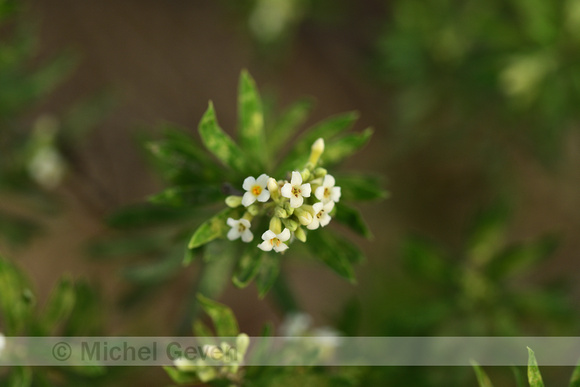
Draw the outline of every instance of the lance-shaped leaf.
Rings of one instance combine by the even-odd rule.
[[[253,164],[257,164],[261,167],[263,167],[266,146],[265,140],[264,123],[264,119],[261,99],[254,80],[246,70],[240,74],[238,96],[238,113],[239,121],[238,125],[240,146],[252,158]]]
[[[201,224],[193,235],[189,243],[188,248],[193,249],[199,247],[217,238],[223,237],[228,229],[226,222],[227,218],[239,212],[238,209],[226,208],[213,217]]]
[[[358,210],[348,206],[343,203],[336,203],[336,211],[334,216],[336,220],[342,223],[357,233],[369,239],[374,238],[362,216]]]
[[[374,176],[348,175],[349,176],[341,175],[336,176],[337,185],[341,187],[341,199],[349,201],[362,201],[384,199],[388,197],[388,192],[381,188],[382,182],[380,177]]]
[[[72,282],[69,278],[62,278],[58,283],[52,292],[47,303],[46,310],[43,323],[45,328],[47,329],[47,333],[51,333],[59,323],[61,323],[69,317],[75,305],[76,299],[75,288]]]
[[[189,186],[184,186],[168,188],[158,194],[153,195],[149,199],[152,203],[177,207],[194,207],[223,201],[225,197],[220,188],[221,187],[208,185],[193,185]]]
[[[204,311],[209,315],[215,327],[217,336],[222,337],[236,337],[239,333],[239,329],[237,321],[231,309],[228,307],[222,304],[212,300],[198,293],[197,298]]]
[[[264,252],[253,244],[248,244],[248,245],[244,252],[240,258],[232,279],[233,282],[237,287],[242,288],[246,287],[254,278],[258,274],[262,260],[262,253]]]
[[[479,387],[493,387],[493,386],[488,376],[478,364],[472,361],[472,365],[477,378],[478,383]]]
[[[373,133],[373,128],[368,128],[360,133],[354,133],[346,135],[335,141],[329,142],[325,149],[324,153],[322,155],[322,159],[326,165],[331,165],[336,164],[355,153],[369,141]]]
[[[156,261],[145,264],[124,268],[123,273],[124,277],[133,282],[144,284],[153,284],[160,283],[172,277],[178,270],[182,268],[183,254],[182,247],[172,249],[174,250],[168,255],[161,258]]]
[[[222,163],[238,172],[244,173],[247,169],[247,161],[245,156],[241,149],[236,145],[229,135],[228,135],[219,127],[212,102],[210,102],[208,107],[199,124],[198,129],[202,140],[207,149],[215,155]]]
[[[310,233],[309,238],[310,248],[315,257],[319,259],[339,275],[352,283],[356,282],[352,265],[352,260],[354,258],[351,254],[334,243],[337,240],[329,237],[330,234],[325,230],[323,231]]]
[[[571,377],[569,387],[580,387],[580,362],[575,368]]]
[[[259,274],[256,279],[256,284],[258,289],[259,297],[263,299],[275,282],[279,274],[280,270],[280,258],[276,256],[272,253],[264,255],[261,263],[260,268]]]
[[[285,173],[290,170],[298,168],[302,168],[308,159],[312,145],[318,138],[322,138],[327,141],[334,136],[346,130],[350,129],[359,116],[357,112],[349,112],[331,117],[316,124],[305,132],[298,140],[279,167],[280,173]]]
[[[183,372],[176,368],[168,366],[163,366],[164,369],[173,382],[177,383],[179,385],[193,385],[201,383],[200,379],[198,378],[196,373],[192,372]]]
[[[283,112],[275,124],[269,136],[269,141],[274,155],[287,143],[292,136],[296,134],[301,125],[305,122],[313,108],[313,101],[310,99],[300,99],[294,103]]]
[[[120,229],[133,228],[144,228],[167,223],[172,223],[184,221],[191,219],[192,213],[190,209],[177,208],[149,203],[143,203],[134,205],[128,206],[118,211],[107,218],[107,224],[111,227]]]
[[[534,352],[528,347],[528,380],[530,387],[544,387],[544,385],[540,371],[537,362]]]

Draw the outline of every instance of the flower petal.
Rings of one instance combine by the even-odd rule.
[[[256,246],[259,246],[257,247],[264,251],[271,251],[273,247],[273,245],[269,242],[271,241],[265,241]]]
[[[263,188],[265,188],[266,187],[268,182],[269,176],[265,174],[261,174],[255,182]]]
[[[298,197],[294,196],[290,196],[290,204],[292,208],[298,208],[301,206],[302,206],[304,200],[302,196],[299,195]]]
[[[242,200],[242,204],[246,207],[247,207],[254,203],[256,199],[256,197],[250,192],[246,192],[243,196]]]
[[[325,187],[323,186],[319,186],[315,191],[315,196],[318,200],[323,201],[324,199],[324,193]]]
[[[288,241],[286,240],[290,239],[291,234],[289,229],[285,228],[281,233],[277,235],[278,239],[283,242]]]
[[[341,194],[341,187],[333,187],[331,193],[331,198],[334,202],[338,202],[340,200]]]
[[[308,225],[306,227],[311,230],[314,230],[318,228],[319,226],[319,219],[315,216],[314,218],[313,216],[312,222]]]
[[[248,229],[246,229],[241,235],[241,237],[242,241],[247,243],[252,241],[254,237],[253,233]]]
[[[290,198],[292,195],[292,186],[290,183],[286,183],[281,189],[281,194],[283,197]]]
[[[249,229],[251,226],[251,224],[249,220],[242,218],[239,221],[239,223],[245,227],[245,228]]]
[[[313,210],[315,215],[319,213],[324,207],[324,204],[321,202],[316,202],[312,207]]]
[[[311,193],[311,185],[308,183],[304,184],[303,184],[300,189],[301,189],[302,196],[306,197],[310,197]]]
[[[282,252],[288,249],[288,246],[286,244],[282,243],[280,245],[276,246],[274,246],[274,250],[277,252]]]
[[[230,216],[227,220],[227,225],[231,227],[237,227],[238,223],[239,222],[235,220],[232,218]]]
[[[328,174],[324,177],[323,186],[330,188],[335,186],[335,179],[332,175]]]
[[[331,217],[326,213],[324,213],[319,220],[320,226],[323,227],[327,225],[328,225],[331,220]]]
[[[331,212],[334,208],[335,204],[333,201],[329,201],[328,203],[324,204],[324,211],[327,213]]]
[[[244,181],[242,186],[244,190],[249,191],[255,185],[256,181],[255,177],[249,176]]]
[[[276,235],[273,231],[269,230],[268,230],[262,234],[262,238],[264,241],[268,241],[268,242],[272,239],[276,237]]]
[[[259,196],[257,198],[258,201],[261,202],[267,202],[270,197],[270,191],[266,189],[263,189]]]
[[[300,173],[296,171],[293,171],[292,174],[291,182],[292,186],[300,186],[302,183],[302,177]]]
[[[229,230],[227,234],[227,238],[232,241],[237,239],[240,237],[240,233],[237,227],[234,227]]]

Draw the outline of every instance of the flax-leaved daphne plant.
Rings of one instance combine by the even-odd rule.
[[[336,173],[332,168],[366,144],[373,132],[370,128],[360,132],[348,132],[358,117],[354,112],[340,114],[315,124],[291,141],[310,112],[311,104],[308,100],[301,100],[293,104],[275,120],[266,120],[260,95],[251,76],[243,70],[239,81],[237,142],[219,126],[211,101],[198,126],[201,141],[211,155],[198,145],[196,140],[173,126],[165,125],[164,138],[146,143],[153,162],[170,187],[151,197],[148,204],[132,206],[113,215],[109,220],[109,225],[127,232],[115,241],[93,245],[95,255],[150,255],[151,261],[125,270],[128,278],[150,285],[163,283],[196,257],[203,256],[203,267],[195,291],[213,297],[217,296],[230,276],[237,287],[245,287],[255,279],[260,296],[264,296],[277,279],[283,254],[294,250],[307,251],[345,278],[354,282],[353,264],[362,260],[364,256],[354,244],[327,227],[331,219],[344,224],[365,237],[372,236],[358,211],[348,203],[385,198],[386,194],[380,187],[380,179],[373,175]]]

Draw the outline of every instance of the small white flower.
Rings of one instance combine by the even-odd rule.
[[[330,201],[337,202],[340,200],[341,194],[341,187],[335,187],[335,179],[332,175],[327,174],[324,178],[322,185],[315,190],[315,194],[316,198],[324,203],[326,203]]]
[[[6,341],[5,337],[1,332],[0,334],[0,358],[1,356],[3,351],[6,345]]]
[[[286,228],[279,234],[275,234],[272,230],[267,230],[262,236],[263,242],[257,246],[264,251],[270,251],[273,249],[277,252],[282,252],[289,248],[284,242],[288,241],[291,235],[289,230]]]
[[[246,219],[242,218],[238,220],[234,220],[233,218],[228,218],[227,223],[231,228],[226,236],[230,240],[235,240],[241,237],[242,241],[247,242],[245,243],[252,241],[254,236],[250,229],[251,223]]]
[[[307,228],[311,230],[317,229],[319,226],[322,227],[326,226],[330,222],[331,218],[328,213],[331,212],[334,207],[334,201],[330,201],[326,203],[320,202],[316,203],[312,206],[314,213],[311,223],[307,225]]]
[[[290,199],[290,203],[291,207],[296,208],[300,207],[304,201],[304,197],[310,197],[311,193],[311,188],[310,183],[302,184],[302,177],[300,173],[296,171],[293,171],[292,174],[291,182],[286,184],[282,187],[281,192],[282,196]]]
[[[266,202],[270,197],[270,191],[266,187],[268,183],[269,178],[266,174],[262,174],[256,179],[251,176],[246,178],[243,183],[243,189],[247,191],[243,196],[242,203],[246,208],[252,204],[257,200],[260,202]]]

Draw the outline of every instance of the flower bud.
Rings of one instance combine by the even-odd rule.
[[[295,209],[292,206],[291,208],[290,202],[285,202],[284,204],[284,208],[288,216],[291,216],[294,212]]]
[[[241,205],[242,203],[242,197],[240,196],[231,195],[231,196],[226,197],[225,202],[227,206],[231,208],[235,208]]]
[[[314,170],[314,174],[315,178],[322,178],[327,175],[327,171],[325,168],[319,167]]]
[[[311,148],[311,152],[310,157],[308,161],[310,163],[314,166],[318,163],[319,159],[322,154],[324,150],[324,141],[322,138],[318,138],[313,144]]]
[[[298,219],[299,223],[303,225],[308,225],[312,222],[313,216],[311,212],[306,210],[302,208],[299,208],[295,209],[294,214]]]
[[[285,227],[289,229],[290,231],[294,231],[298,228],[299,224],[296,220],[290,219],[282,219],[282,221]]]
[[[269,178],[268,181],[267,186],[271,196],[273,200],[278,200],[280,196],[280,188],[277,182],[274,178]]]
[[[236,344],[238,356],[240,356],[243,358],[248,348],[250,343],[250,339],[248,335],[244,333],[241,333],[237,336],[236,340]],[[240,362],[242,359],[237,358]]]
[[[277,206],[274,211],[274,215],[277,217],[282,218],[288,218],[288,216],[289,216],[287,212],[283,207]]]
[[[269,228],[270,230],[276,234],[280,234],[282,230],[281,225],[282,227],[280,218],[276,217],[272,217],[270,221]]]
[[[259,211],[260,210],[258,205],[257,204],[253,204],[246,208],[247,212],[254,216],[258,215]]]
[[[310,181],[309,180],[311,176],[310,170],[306,169],[304,169],[303,171],[302,169],[301,175],[304,183],[308,181]]]
[[[298,227],[294,232],[295,237],[302,242],[306,242],[306,232],[301,228],[303,227]]]

